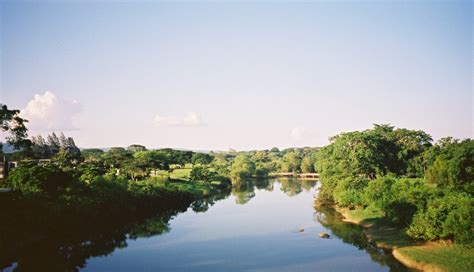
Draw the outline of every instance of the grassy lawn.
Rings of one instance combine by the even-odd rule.
[[[365,227],[365,232],[369,240],[374,242],[381,248],[394,249],[394,256],[406,265],[417,269],[429,271],[474,271],[474,249],[455,244],[451,244],[442,242],[421,242],[415,241],[408,237],[400,227],[396,227],[384,220],[382,212],[376,210],[364,209],[347,210],[343,209],[337,209],[343,214],[347,221],[359,224]]]
[[[368,223],[372,221],[378,220],[383,218],[383,214],[381,211],[373,209],[356,209],[354,210],[347,210],[343,212],[343,214],[346,218],[348,221],[353,222],[359,224]]]
[[[164,170],[158,170],[157,172],[157,176],[169,177],[168,176],[168,174],[170,179],[179,180],[189,181],[190,176],[191,168],[177,168],[175,169],[169,173],[168,171]]]
[[[170,173],[170,177],[171,179],[184,180],[189,180],[190,176],[191,168],[183,168],[179,169],[174,169],[173,172]]]
[[[440,243],[428,243],[420,246],[412,246],[402,247],[397,250],[402,257],[406,257],[417,262],[418,263],[431,264],[442,269],[440,271],[474,271],[474,249],[458,245],[444,245]]]

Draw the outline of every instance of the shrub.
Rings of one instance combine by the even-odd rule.
[[[381,177],[376,179],[369,182],[367,187],[364,189],[363,196],[363,203],[367,206],[371,206],[380,210],[385,211],[387,207],[393,200],[393,194],[391,189],[393,184],[395,183],[396,179],[391,177]]]
[[[59,196],[68,186],[72,186],[74,182],[72,176],[53,165],[41,166],[34,164],[23,164],[13,169],[10,174],[8,180],[10,186],[15,190],[21,191],[25,196],[35,196],[55,198]]]
[[[341,179],[336,186],[334,190],[334,197],[336,201],[339,205],[344,206],[351,208],[358,206],[363,204],[363,192],[368,183],[368,179],[361,177],[356,178],[349,178]]]
[[[472,223],[474,220],[474,200],[468,194],[457,192],[448,192],[443,197],[430,199],[428,202],[426,209],[419,210],[415,215],[407,233],[414,238],[429,240],[441,238],[446,239],[453,239],[460,243],[469,244],[473,244],[474,240],[472,234],[474,230]]]

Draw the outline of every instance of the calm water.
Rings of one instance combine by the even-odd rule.
[[[205,212],[197,213],[190,209],[174,218],[169,225],[170,231],[161,235],[133,240],[127,240],[128,247],[116,250],[110,256],[93,258],[87,261],[86,271],[249,271],[387,271],[403,270],[389,256],[373,248],[364,240],[360,229],[343,223],[330,211],[323,213],[316,212],[313,207],[314,197],[316,187],[314,182],[291,180],[270,180],[257,187],[251,186],[245,190],[234,190],[230,196],[223,200],[219,201]],[[317,236],[322,231],[330,233],[332,239],[322,239]],[[304,228],[304,232],[297,232],[299,228]]]
[[[190,208],[180,207],[147,219],[111,226],[94,226],[94,222],[90,222],[91,228],[83,231],[55,231],[43,240],[22,250],[18,255],[10,258],[11,264],[4,271],[10,271],[16,268],[22,271],[67,271],[80,269],[86,271],[407,271],[389,255],[368,243],[360,227],[342,222],[340,216],[332,210],[314,210],[313,205],[317,186],[317,182],[291,179],[274,179],[253,183],[239,189],[233,189],[230,195],[222,195],[212,201],[193,203]],[[326,232],[331,235],[330,239],[322,239],[317,235],[321,232]]]

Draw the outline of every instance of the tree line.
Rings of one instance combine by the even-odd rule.
[[[451,138],[444,138],[433,144],[432,137],[423,131],[395,128],[389,125],[375,125],[372,129],[339,134],[331,139],[331,143],[320,150],[317,154],[317,169],[321,176],[321,185],[318,198],[320,204],[328,203],[350,208],[370,209],[382,212],[387,219],[403,228],[406,233],[413,238],[426,240],[441,239],[450,239],[460,243],[473,245],[474,241],[474,184],[474,143],[472,139],[458,140]]]
[[[67,205],[109,205],[131,199],[147,201],[173,195],[199,198],[204,195],[244,184],[247,179],[267,177],[271,172],[319,172],[322,179],[317,202],[334,204],[352,209],[357,208],[381,211],[388,220],[402,227],[408,235],[418,239],[451,239],[459,243],[473,244],[474,223],[474,141],[470,139],[460,140],[445,138],[433,143],[432,137],[424,131],[396,128],[390,125],[375,125],[372,129],[343,133],[330,138],[330,144],[321,148],[297,148],[244,151],[212,152],[207,153],[168,149],[148,150],[145,146],[134,144],[126,148],[114,147],[107,150],[97,149],[78,150],[72,138],[52,133],[45,139],[38,136],[27,139],[26,121],[20,118],[17,111],[2,105],[0,113],[2,129],[10,133],[7,141],[22,150],[11,155],[17,159],[50,158],[52,162],[43,166],[33,162],[21,164],[10,173],[7,184],[26,197],[38,197]],[[172,178],[172,172],[184,171],[185,178]]]

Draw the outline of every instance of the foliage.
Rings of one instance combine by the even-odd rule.
[[[301,167],[300,165],[301,171],[303,173],[310,173],[315,172],[315,166],[314,168],[315,163],[315,159],[310,156],[306,156],[302,159],[301,163]]]
[[[192,164],[198,164],[205,165],[210,164],[213,160],[213,156],[209,154],[203,153],[193,153],[192,156],[191,160]]]
[[[81,152],[82,155],[85,160],[99,160],[101,156],[104,152],[102,149],[95,148],[92,148],[88,149],[83,149]]]
[[[255,163],[246,155],[238,155],[234,160],[232,164],[230,172],[230,176],[233,182],[233,184],[238,183],[242,180],[245,179],[250,178],[255,174],[256,166],[255,168]]]
[[[199,166],[194,166],[192,170],[191,169],[190,177],[191,181],[211,181],[216,178],[216,173],[212,171],[208,170],[210,169],[205,167]]]
[[[133,144],[129,146],[128,145],[127,150],[133,153],[141,151],[145,151],[147,150],[145,146],[138,144]]]
[[[318,199],[321,203],[334,201],[337,205],[352,208],[358,207],[382,211],[386,219],[406,229],[409,235],[415,238],[430,240],[435,239],[453,239],[459,243],[472,244],[473,223],[474,153],[474,141],[470,139],[460,141],[449,138],[442,139],[435,146],[431,145],[431,137],[424,132],[404,129],[397,129],[388,125],[375,125],[373,129],[339,134],[331,139],[331,144],[322,148],[316,155],[317,167],[321,177],[321,186]]]
[[[283,157],[281,164],[281,168],[282,172],[291,172],[296,173],[300,172],[301,158],[296,152],[287,152]]]
[[[334,193],[334,199],[342,206],[346,207],[353,208],[362,204],[363,202],[363,196],[362,192],[368,183],[367,179],[363,177],[357,177],[359,178],[351,179],[347,178],[340,180],[335,188]]]
[[[9,185],[15,190],[22,192],[25,196],[40,197],[57,198],[60,194],[65,192],[67,188],[73,186],[74,181],[71,175],[63,171],[54,165],[42,166],[31,164],[25,164],[17,167],[12,170],[8,178]]]
[[[419,210],[414,216],[413,221],[408,230],[408,234],[416,238],[423,239],[427,239],[444,238],[453,239],[461,243],[474,244],[474,238],[472,234],[474,230],[474,225],[471,223],[474,222],[474,199],[466,193],[456,192],[447,192],[444,196],[437,198],[429,199],[426,209]]]
[[[447,187],[455,189],[463,189],[473,194],[474,194],[474,140],[469,139],[462,141],[453,141],[448,144],[444,141],[444,146],[442,147],[438,145],[437,147],[439,154],[428,168],[426,172],[426,178],[428,182],[443,187]]]
[[[14,148],[18,149],[23,148],[28,148],[31,143],[27,138],[27,131],[26,124],[28,121],[24,119],[19,116],[20,110],[12,110],[8,109],[7,105],[1,104],[0,102],[0,122],[1,130],[5,132],[10,132],[10,136],[6,137],[7,142],[11,144]],[[0,142],[0,152],[3,145]]]

